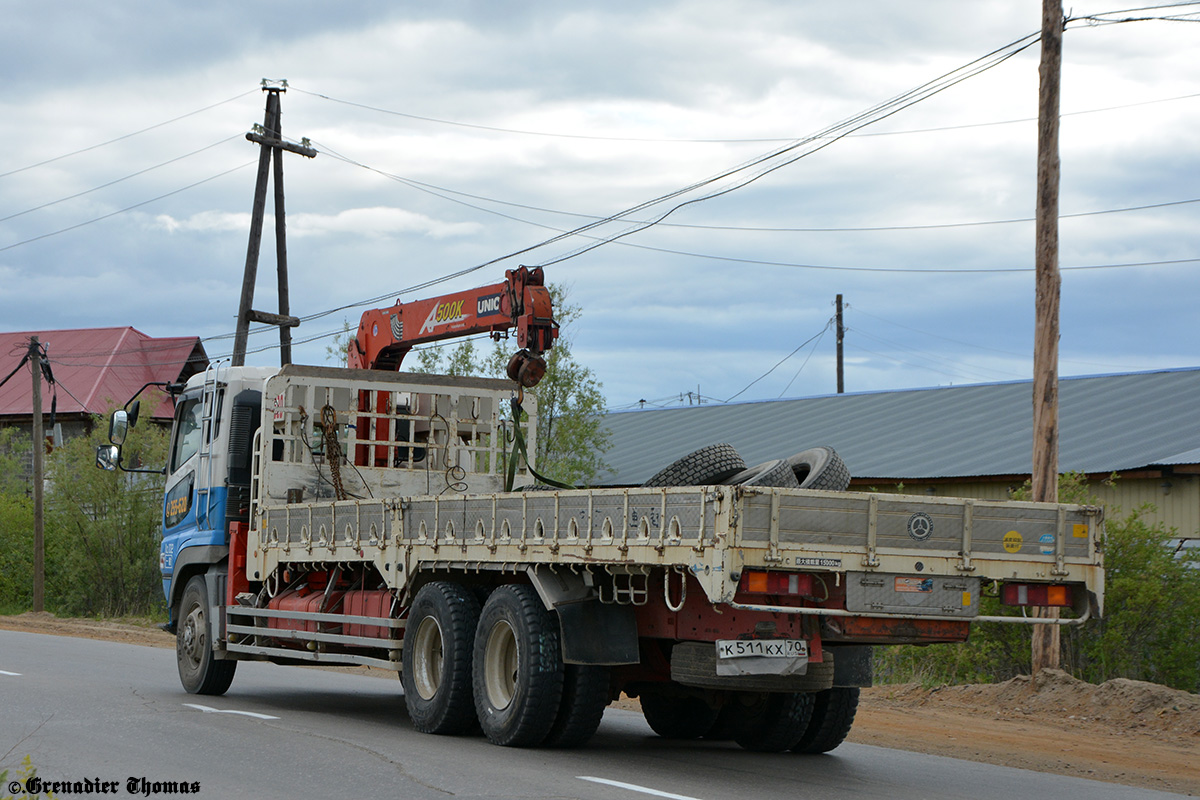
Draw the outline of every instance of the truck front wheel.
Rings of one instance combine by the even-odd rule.
[[[210,639],[209,616],[213,608],[209,604],[207,586],[203,575],[196,575],[190,579],[185,588],[180,603],[176,629],[178,670],[183,687],[188,693],[208,695],[223,695],[231,685],[237,664],[235,660],[219,660],[215,658]]]
[[[404,637],[402,675],[405,703],[414,726],[420,732],[438,734],[461,734],[470,732],[476,724],[471,685],[472,648],[479,615],[479,603],[471,590],[452,582],[435,582],[424,585],[417,593],[410,610]]]
[[[476,633],[474,653],[474,690],[477,715],[486,737],[493,743],[504,746],[533,746],[545,741],[557,717],[563,686],[563,671],[557,626],[534,588],[528,585],[507,585],[492,592],[483,608]]]

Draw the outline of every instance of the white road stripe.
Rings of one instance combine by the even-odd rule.
[[[0,675],[11,676],[21,676],[20,673],[11,672],[2,670],[0,670]]]
[[[197,704],[185,703],[182,705],[207,713],[218,713],[242,715],[265,720],[271,720],[280,719],[279,717],[247,711],[229,710],[218,709]]]
[[[669,798],[672,800],[698,800],[697,798],[648,788],[628,783],[595,777],[585,776],[577,776],[578,779],[612,786],[658,797]]]

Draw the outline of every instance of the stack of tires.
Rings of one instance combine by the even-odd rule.
[[[831,447],[821,446],[805,449],[788,458],[768,461],[749,468],[735,448],[729,444],[713,444],[690,453],[657,473],[644,483],[644,487],[660,487],[702,485],[745,485],[837,491],[845,491],[850,483],[850,472],[840,457]]]

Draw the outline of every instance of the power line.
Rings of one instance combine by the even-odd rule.
[[[232,102],[255,92],[257,88],[219,102],[127,134],[99,143],[32,164],[17,168],[0,174],[0,179],[5,177],[42,166],[77,155],[104,147],[142,134]]]
[[[526,130],[449,120],[398,111],[334,97],[323,93],[308,91],[291,86],[291,90],[327,101],[388,115],[448,126],[506,134],[547,138],[616,142],[682,144],[759,144],[782,143],[794,141],[794,137],[722,138],[623,137]],[[925,128],[848,134],[854,138],[894,136],[979,128],[1032,122],[1036,122],[1035,117]],[[1064,113],[1060,116],[1077,116],[1200,97],[1200,93]]]
[[[602,221],[610,218],[513,202],[448,188],[402,176],[371,166],[339,153],[326,145],[314,141],[325,153],[335,160],[364,169],[427,194],[479,211],[513,221],[553,231],[568,232],[563,229],[504,213],[446,196],[453,195],[509,207],[587,220]],[[908,225],[825,227],[780,227],[713,225],[690,223],[658,222],[659,227],[699,230],[787,233],[864,232],[890,232],[910,230],[927,230],[1026,223],[1035,221],[1033,217]],[[1060,215],[1060,219],[1068,219],[1162,208],[1198,203],[1200,198],[1196,198],[1112,209],[1104,209]],[[630,221],[639,224],[655,224],[648,220]]]
[[[556,264],[651,227],[683,207],[719,197],[744,187],[771,173],[824,149],[855,130],[882,120],[988,70],[1011,58],[1036,42],[1039,34],[1034,33],[1010,43],[937,78],[831,126],[818,133],[701,182],[640,205],[612,217],[610,221],[622,221],[628,216],[755,167],[760,169],[748,178],[739,178],[731,184],[702,196],[678,203],[647,224],[635,224],[601,242],[581,246],[559,257],[541,262],[539,266]],[[598,222],[581,229],[586,230],[604,224]],[[809,149],[794,153],[807,145]]]
[[[829,328],[833,323],[832,317],[820,331],[801,344],[792,351],[763,374],[756,378],[736,393],[722,402],[728,403],[745,392],[752,386],[766,377],[795,354],[806,345],[822,336]]]
[[[168,165],[178,162],[226,143],[235,139],[243,138],[241,134],[237,134],[181,156],[176,157],[158,164],[135,172],[92,188],[18,212],[0,218],[1,223],[27,214],[101,190]]]
[[[0,248],[2,252],[64,233],[113,217],[175,195],[191,189],[227,175],[256,163],[256,161],[250,161],[238,166],[172,191],[118,210],[60,229],[29,238]]]

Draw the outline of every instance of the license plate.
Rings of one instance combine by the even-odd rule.
[[[785,658],[808,657],[808,642],[802,639],[770,640],[759,639],[757,640],[718,640],[716,643],[718,659],[742,658],[749,657]]]

